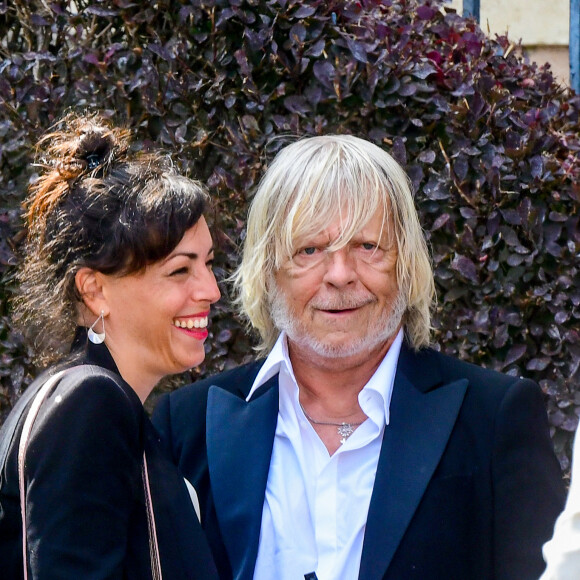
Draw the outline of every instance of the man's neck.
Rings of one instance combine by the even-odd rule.
[[[300,398],[302,403],[314,402],[325,410],[327,416],[343,416],[358,407],[358,395],[373,375],[381,363],[396,337],[396,333],[388,340],[371,351],[345,357],[325,357],[313,352],[309,349],[305,349],[289,340],[288,345],[289,356],[291,361],[294,374],[300,389]]]

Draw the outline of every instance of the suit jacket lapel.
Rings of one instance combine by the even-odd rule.
[[[359,576],[361,580],[377,580],[382,579],[423,495],[443,453],[462,404],[468,381],[464,379],[430,390],[439,380],[438,367],[429,361],[429,355],[420,358],[405,346],[401,352],[390,407],[390,421],[385,430],[367,522]]]
[[[262,386],[249,402],[215,386],[210,387],[208,398],[207,417],[207,449],[209,470],[216,512],[225,545],[237,580],[251,580],[257,556],[262,512],[266,486],[277,421],[279,401],[277,375]]]

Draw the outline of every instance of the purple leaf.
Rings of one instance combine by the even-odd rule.
[[[295,95],[285,97],[284,102],[285,107],[291,112],[301,115],[305,115],[312,110],[307,100],[303,96]]]
[[[508,330],[508,324],[502,324],[497,326],[494,333],[493,344],[494,348],[502,348],[507,342],[509,337]]]
[[[565,214],[554,211],[549,212],[549,218],[551,221],[558,222],[567,222],[569,218],[569,216]]]
[[[531,158],[530,161],[531,175],[535,178],[541,178],[543,171],[543,162],[541,156],[538,155]]]
[[[113,55],[118,51],[124,48],[122,43],[115,43],[114,44],[110,46],[105,55],[104,60],[106,62],[108,62]]]
[[[466,220],[476,218],[478,217],[478,213],[472,208],[468,207],[461,207],[460,209],[460,213],[462,217],[466,219]]]
[[[416,13],[419,19],[424,20],[428,20],[432,19],[436,12],[433,8],[430,7],[425,5],[422,5],[417,8]]]
[[[387,95],[395,93],[399,89],[400,85],[401,84],[399,79],[393,74],[392,73],[389,77],[387,82],[384,88],[384,92],[386,96]]]
[[[512,364],[522,358],[526,352],[527,348],[525,344],[520,344],[512,347],[508,352],[505,359],[504,364],[506,366]]]
[[[426,79],[430,75],[438,71],[437,69],[429,63],[421,63],[414,68],[411,72],[412,76],[413,76],[422,80]]]
[[[306,37],[307,33],[306,29],[302,23],[298,23],[291,27],[289,37],[293,43],[299,44],[303,43]]]
[[[234,55],[242,73],[242,75],[247,77],[251,76],[251,70],[247,56],[245,50],[239,49]]]
[[[533,358],[526,364],[526,369],[532,371],[542,371],[546,369],[550,363],[551,359],[547,357],[536,357],[538,358]]]
[[[166,61],[170,61],[172,58],[171,54],[163,47],[154,43],[150,43],[147,45],[147,49],[161,58]]]
[[[335,75],[335,69],[331,62],[325,60],[321,62],[320,61],[316,62],[313,67],[313,71],[315,76],[319,81],[322,84],[328,88],[332,88]]]
[[[407,156],[405,143],[403,139],[398,137],[394,139],[392,148],[391,152],[392,156],[402,165],[405,166],[407,162]]]
[[[431,231],[435,231],[441,228],[442,227],[449,221],[450,217],[448,213],[443,213],[445,214],[440,215],[434,222],[431,228]]]
[[[506,222],[511,225],[522,225],[522,219],[519,211],[506,209],[507,210],[500,210],[501,214]]]
[[[229,329],[222,329],[218,334],[215,340],[219,343],[225,343],[231,340],[233,335],[232,331]]]
[[[356,41],[349,37],[348,36],[347,42],[349,49],[356,60],[363,63],[367,63],[368,59],[366,50],[362,44],[362,43]]]
[[[30,18],[31,23],[35,25],[36,26],[46,26],[50,25],[50,22],[48,21],[42,16],[38,14],[32,14]]]
[[[314,57],[319,57],[323,53],[326,43],[324,38],[318,41],[305,52],[305,56]]]
[[[88,53],[83,56],[83,61],[93,64],[98,66],[101,63],[95,53]]]
[[[451,268],[455,270],[461,274],[465,278],[473,282],[474,283],[478,283],[477,268],[473,261],[466,257],[457,253],[451,264]]]
[[[432,176],[429,180],[423,187],[423,192],[430,200],[437,201],[448,199],[450,195],[449,191],[446,185],[442,183],[440,179],[436,176]]]
[[[417,91],[417,86],[415,83],[409,82],[410,83],[405,83],[401,85],[398,92],[400,95],[406,97],[414,95]]]
[[[418,160],[422,163],[428,164],[432,164],[435,160],[436,159],[436,155],[434,151],[429,149],[421,152],[418,157]]]
[[[306,18],[313,15],[316,11],[316,7],[310,6],[302,6],[292,15],[296,18]]]
[[[463,156],[459,156],[453,163],[453,170],[456,176],[460,182],[463,182],[467,176],[469,165],[467,158]]]
[[[187,129],[187,125],[183,124],[179,126],[175,132],[175,138],[178,143],[183,144],[187,142],[186,137]]]

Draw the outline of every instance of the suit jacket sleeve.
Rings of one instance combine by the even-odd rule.
[[[127,552],[129,521],[141,481],[140,477],[142,446],[140,435],[142,415],[127,394],[107,376],[86,374],[91,371],[81,371],[83,375],[73,372],[63,378],[57,388],[44,403],[33,429],[27,453],[25,470],[27,485],[26,508],[30,574],[36,579],[50,578],[73,579],[114,579],[123,577],[123,567]]]
[[[160,398],[153,412],[152,421],[161,438],[166,451],[180,471],[194,486],[199,498],[201,513],[201,523],[211,548],[220,578],[232,578],[232,572],[216,514],[212,490],[210,484],[206,446],[206,413],[208,390],[215,378],[211,378],[179,389]]]
[[[541,542],[550,537],[552,525],[561,508],[564,496],[564,490],[559,465],[553,451],[542,392],[536,384],[523,379],[508,389],[497,414],[492,461],[492,475],[494,483],[495,527],[494,533],[495,543],[496,578],[506,580],[518,578],[538,578],[544,566],[541,556]]]
[[[540,580],[577,580],[580,576],[580,432],[576,432],[573,451],[571,484],[565,509],[559,516],[555,526],[552,539],[544,545],[543,551],[547,566],[546,570]]]

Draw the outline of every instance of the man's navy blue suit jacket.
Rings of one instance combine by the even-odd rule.
[[[537,580],[544,568],[541,547],[551,536],[555,520],[564,506],[565,492],[558,463],[552,447],[542,392],[536,383],[478,367],[427,349],[416,352],[404,344],[399,359],[390,408],[390,423],[386,426],[368,515],[359,576],[360,580]],[[222,577],[251,580],[257,556],[263,503],[278,413],[278,390],[277,375],[260,388],[249,402],[244,401],[262,362],[253,363],[183,388],[161,399],[152,419],[182,472],[196,486],[202,506],[202,521]]]

